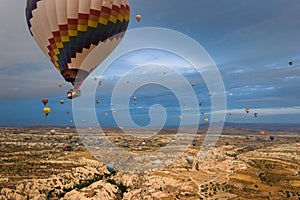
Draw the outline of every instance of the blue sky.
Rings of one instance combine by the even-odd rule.
[[[233,112],[231,116],[226,117],[226,122],[273,123],[300,123],[300,117],[300,19],[300,2],[296,0],[285,1],[281,0],[263,0],[241,1],[237,0],[217,1],[188,0],[185,4],[178,0],[130,0],[131,12],[131,18],[129,29],[145,27],[159,27],[172,29],[187,35],[202,45],[217,65],[224,82],[227,97],[227,112]],[[1,50],[0,55],[0,125],[71,125],[72,113],[67,116],[66,112],[72,110],[72,102],[64,97],[66,92],[71,87],[60,75],[40,50],[30,35],[26,24],[24,11],[25,1],[7,1],[0,9],[0,22],[1,26],[0,37]],[[208,90],[203,80],[186,61],[167,52],[146,49],[122,56],[112,64],[102,81],[102,86],[97,88],[96,98],[102,100],[96,107],[99,121],[102,125],[114,125],[111,110],[116,109],[111,106],[111,94],[115,83],[126,71],[140,65],[147,65],[154,63],[167,66],[180,72],[188,81],[197,83],[194,88],[199,101],[204,102],[199,111],[206,114],[199,119],[202,124],[204,116],[210,118],[210,99]],[[135,93],[138,97],[138,105],[129,104],[129,109],[133,119],[138,124],[143,126],[149,124],[149,106],[156,104],[160,104],[166,108],[167,115],[166,120],[167,125],[178,125],[180,112],[178,101],[172,92],[164,87],[152,84],[137,89]],[[48,117],[44,117],[42,112],[43,106],[41,102],[41,97],[49,97],[49,105],[53,110]],[[136,14],[142,14],[142,21],[138,24],[134,18]],[[247,106],[252,110],[248,116],[244,110]],[[64,82],[62,89],[57,86],[58,82]],[[59,99],[65,99],[64,106],[59,103]],[[254,112],[258,112],[258,118],[253,117]],[[293,61],[293,66],[288,65],[288,61]],[[109,112],[109,116],[103,117],[105,112]],[[98,122],[89,122],[94,124]]]

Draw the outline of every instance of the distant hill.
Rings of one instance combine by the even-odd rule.
[[[277,123],[228,123],[226,122],[224,126],[225,128],[228,127],[242,128],[246,129],[259,130],[278,131],[283,131],[296,132],[300,132],[300,122],[299,124],[295,124]]]

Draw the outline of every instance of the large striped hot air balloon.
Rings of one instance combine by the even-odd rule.
[[[73,92],[77,90],[88,75],[108,56],[121,40],[124,32],[127,28],[130,16],[130,10],[128,0],[27,0],[26,7],[26,20],[31,34],[43,52],[51,61],[67,82],[71,82],[75,89]],[[72,98],[72,95],[68,95],[68,98]],[[79,97],[80,91],[77,95]]]

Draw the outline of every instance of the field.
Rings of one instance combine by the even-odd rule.
[[[109,172],[106,167],[106,163],[99,162],[86,148],[82,143],[74,128],[66,129],[66,127],[0,127],[0,200],[9,199],[98,199],[158,199],[251,199],[300,199],[300,133],[291,131],[287,132],[279,131],[273,131],[265,136],[259,135],[259,131],[255,130],[228,127],[224,129],[217,143],[206,156],[198,160],[196,158],[205,138],[206,127],[199,128],[197,136],[193,140],[189,148],[173,163],[161,169],[145,173],[132,173],[116,169],[114,172]],[[166,129],[150,138],[135,138],[116,129],[105,129],[107,137],[118,147],[130,152],[144,153],[154,151],[167,144],[174,136],[175,129]],[[187,156],[194,156],[193,164],[187,162]],[[276,137],[274,141],[269,140],[270,133]],[[50,134],[50,129],[56,129],[55,135]],[[86,129],[91,132],[95,130]]]

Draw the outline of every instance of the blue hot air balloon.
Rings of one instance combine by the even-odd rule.
[[[257,117],[258,115],[258,113],[254,113],[254,117]]]
[[[270,139],[272,142],[275,138],[275,136],[271,135],[270,138]]]

